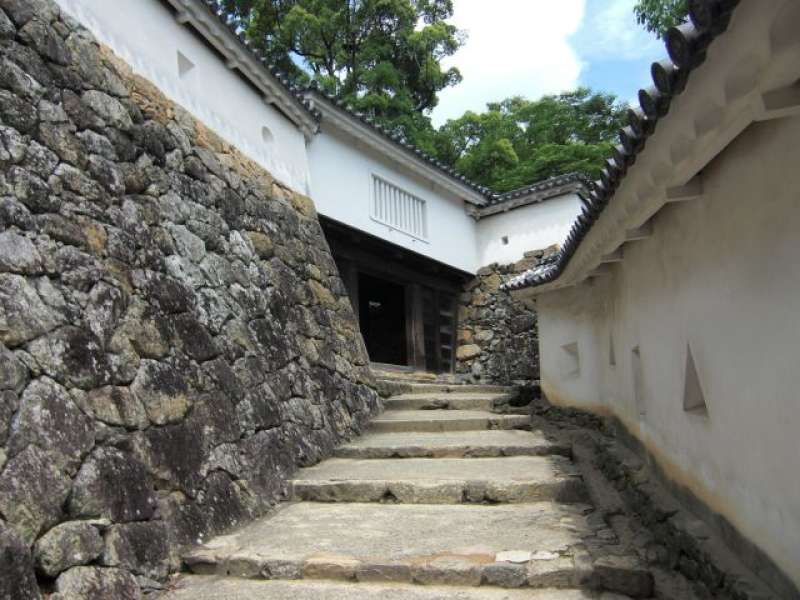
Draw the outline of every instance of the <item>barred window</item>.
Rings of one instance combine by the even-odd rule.
[[[373,199],[371,209],[371,216],[375,220],[407,234],[422,240],[427,240],[428,234],[428,227],[425,201],[373,174]]]

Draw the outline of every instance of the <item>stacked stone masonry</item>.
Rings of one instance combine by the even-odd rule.
[[[310,200],[286,189],[136,75],[49,0],[0,0],[0,425],[0,598],[30,599],[54,592],[53,598],[139,598],[142,589],[154,588],[179,566],[179,549],[265,512],[286,493],[286,478],[299,466],[312,465],[358,431],[378,407],[363,341]]]
[[[513,264],[505,265],[494,264],[481,268],[474,279],[466,285],[460,299],[458,320],[459,324],[456,371],[460,378],[473,382],[506,385],[510,384],[529,385],[539,379],[538,334],[536,312],[500,289],[500,286],[511,278],[520,274],[539,264],[542,258],[554,252],[553,248],[526,253],[523,259]]]

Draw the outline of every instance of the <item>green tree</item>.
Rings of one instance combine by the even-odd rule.
[[[461,76],[457,68],[443,69],[441,62],[461,47],[464,37],[454,26],[446,22],[453,12],[452,0],[216,0],[230,23],[245,34],[251,43],[263,56],[297,83],[317,82],[322,88],[429,151],[433,151],[432,138],[434,132],[427,115],[436,105],[438,92],[461,81]]]
[[[595,92],[585,87],[572,92],[549,96],[533,101],[515,97],[487,105],[487,111],[480,114],[469,112],[458,119],[448,121],[437,133],[434,143],[439,157],[476,182],[502,192],[528,185],[549,177],[574,171],[596,175],[616,140],[618,130],[623,124],[624,106],[612,95]]]
[[[634,11],[637,21],[649,31],[663,37],[669,28],[686,22],[688,15],[688,0],[638,0],[634,7]]]

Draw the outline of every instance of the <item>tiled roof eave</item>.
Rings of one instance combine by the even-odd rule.
[[[175,9],[178,22],[182,24],[189,24],[225,57],[228,67],[237,70],[262,92],[266,103],[273,104],[285,115],[309,138],[318,130],[319,115],[312,109],[298,89],[291,84],[288,79],[254,49],[244,35],[229,24],[219,12],[215,2],[211,0],[165,0]]]
[[[610,203],[614,202],[617,191],[645,148],[648,138],[654,134],[659,123],[668,113],[674,100],[683,93],[692,72],[705,61],[708,48],[727,28],[739,0],[710,0],[706,2],[692,2],[692,22],[677,28],[672,28],[667,37],[667,49],[672,59],[654,63],[651,69],[655,86],[640,91],[639,95],[641,108],[629,109],[629,124],[620,131],[620,143],[609,158],[600,179],[592,184],[582,212],[576,220],[558,254],[554,264],[529,270],[505,283],[501,289],[512,292],[534,287],[548,289],[570,285],[575,282],[562,279],[578,249]]]
[[[479,219],[506,212],[519,208],[569,194],[578,194],[581,198],[585,198],[590,189],[589,179],[581,173],[572,173],[549,178],[535,184],[490,197],[486,206],[473,210],[472,214],[475,218]]]

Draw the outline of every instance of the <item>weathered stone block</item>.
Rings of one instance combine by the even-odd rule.
[[[0,0],[0,7],[13,21],[19,27],[23,26],[35,16],[48,22],[56,18],[60,12],[56,4],[47,0]]]
[[[46,576],[53,577],[70,568],[87,564],[99,557],[103,550],[103,540],[95,524],[83,521],[74,521],[60,524],[49,531],[36,542],[34,555],[37,569]]]
[[[56,588],[58,600],[126,600],[141,600],[141,593],[139,587],[131,574],[123,570],[114,568],[81,567],[73,568],[61,574],[56,582]]]
[[[191,357],[200,362],[204,362],[213,358],[220,353],[213,339],[206,329],[191,314],[184,314],[177,317],[174,321],[175,330],[186,353]]]
[[[206,492],[202,508],[206,512],[208,525],[211,531],[224,531],[240,525],[253,517],[255,512],[254,507],[257,500],[250,489],[242,482],[235,481],[226,473],[219,471],[210,475],[206,482]],[[264,498],[263,501],[267,502],[275,500]]]
[[[19,400],[17,394],[12,391],[0,391],[0,446],[4,446],[7,442],[11,425],[12,419],[19,406]]]
[[[44,373],[60,382],[85,389],[89,389],[106,384],[110,379],[110,369],[107,358],[99,341],[90,331],[75,327],[67,326],[34,341],[28,347],[28,351],[34,357]]]
[[[34,573],[33,562],[29,548],[11,527],[0,519],[0,598],[11,600],[40,600],[41,596]]]
[[[6,90],[0,90],[0,117],[3,123],[8,125],[16,129],[22,133],[30,133],[35,128],[37,120],[36,112],[33,106],[21,98]]]
[[[481,330],[476,333],[475,336],[476,341],[480,344],[485,344],[492,341],[495,337],[495,332],[489,328],[485,330]]]
[[[8,184],[15,198],[33,212],[45,212],[57,209],[56,200],[51,195],[51,189],[48,183],[36,174],[17,166],[12,166],[6,174]],[[3,90],[0,90],[0,116],[2,116],[2,108]]]
[[[0,343],[0,390],[8,390],[21,393],[28,381],[28,372],[26,368],[9,349]]]
[[[80,170],[63,162],[56,170],[54,174],[54,180],[59,182],[63,189],[70,191],[84,198],[91,200],[101,200],[104,196],[104,192],[102,188],[96,181],[89,177]]]
[[[66,389],[49,379],[44,377],[29,384],[22,396],[18,415],[10,439],[9,446],[13,454],[32,444],[46,451],[55,465],[74,475],[83,457],[89,452],[95,443],[90,421],[75,404]]]
[[[95,90],[91,90],[86,92],[82,95],[81,100],[85,106],[89,107],[94,113],[98,117],[109,126],[118,128],[124,131],[133,128],[133,122],[127,109],[119,101],[105,93]]]
[[[20,39],[27,43],[32,47],[42,56],[55,63],[63,66],[69,64],[71,57],[70,53],[62,39],[48,23],[40,19],[30,19],[18,32]]]
[[[247,236],[252,244],[257,255],[263,260],[269,260],[274,254],[274,244],[271,238],[264,234],[259,232],[252,232],[247,232]]]
[[[113,162],[99,155],[91,155],[88,160],[88,168],[89,172],[96,181],[100,183],[105,190],[114,196],[122,196],[126,191],[125,175],[123,170]],[[97,193],[95,187],[91,193]]]
[[[195,263],[200,263],[206,254],[206,248],[203,240],[188,230],[184,225],[167,225],[167,228],[174,241],[179,254]]]
[[[86,413],[101,421],[110,425],[121,426],[131,429],[143,429],[149,425],[149,420],[143,405],[126,387],[119,387],[108,386],[91,391],[85,396],[83,408]]]
[[[195,497],[202,482],[201,469],[208,451],[203,442],[203,425],[195,423],[184,422],[162,427],[151,427],[140,435],[136,441],[138,454],[151,473],[160,481],[169,482],[170,488],[180,490],[190,496]]]
[[[236,413],[240,424],[247,431],[255,431],[273,428],[280,423],[281,415],[278,400],[268,384],[259,384],[254,389],[247,391],[236,405]]]
[[[51,176],[59,163],[59,158],[54,152],[32,140],[27,145],[25,157],[21,165],[46,181]]]
[[[27,238],[17,234],[12,231],[5,231],[0,234],[0,271],[28,274],[36,274],[42,271],[42,260],[33,243]]]
[[[118,567],[136,574],[158,580],[166,577],[169,570],[169,551],[167,526],[162,522],[132,523],[112,526],[105,535],[105,548],[102,555],[102,564],[106,566]]]
[[[66,245],[56,250],[55,257],[56,266],[60,273],[62,283],[81,292],[87,292],[107,274],[103,265],[95,257],[72,246]],[[83,246],[89,247],[89,241],[83,227],[78,223],[71,226],[77,230],[75,234]]]
[[[175,314],[190,311],[194,305],[194,299],[190,289],[186,286],[176,280],[157,273],[151,273],[145,284],[145,289],[148,299],[152,301],[166,314]]]
[[[18,275],[0,274],[0,342],[12,347],[22,344],[40,336],[54,329],[65,320],[62,316],[43,302],[36,292],[35,288],[23,277]]]
[[[96,449],[84,463],[75,478],[69,504],[69,512],[73,517],[94,518],[108,518],[115,522],[139,521],[149,519],[153,515],[155,503],[151,478],[144,466],[134,455],[113,448],[101,447]]]
[[[0,477],[0,511],[14,528],[26,544],[31,545],[40,533],[56,523],[62,515],[62,507],[69,493],[70,481],[53,463],[51,455],[36,446],[29,446],[10,459]]]
[[[38,132],[38,137],[45,146],[57,154],[59,158],[77,167],[83,167],[86,162],[84,145],[79,138],[75,136],[70,126],[66,124],[41,123]]]
[[[186,382],[174,366],[150,360],[143,360],[139,371],[131,387],[132,394],[144,407],[151,422],[157,425],[162,425],[179,421],[185,416],[189,408],[188,388]]]
[[[84,130],[75,135],[82,142],[82,147],[85,151],[105,158],[112,161],[117,161],[119,158],[113,145],[107,137],[91,130]]]
[[[318,303],[329,308],[336,308],[337,300],[330,291],[330,290],[315,280],[309,280],[308,285],[314,297]]]
[[[478,345],[474,344],[467,344],[469,345],[458,346],[456,354],[458,361],[464,361],[469,360],[476,357],[480,355],[482,351]]]
[[[4,11],[0,11],[0,39],[7,40],[13,39],[16,34],[16,28],[11,20]]]
[[[647,570],[639,566],[628,557],[616,556],[605,556],[595,562],[589,585],[602,590],[623,594],[635,598],[651,598],[654,590],[654,582],[653,575]]]

